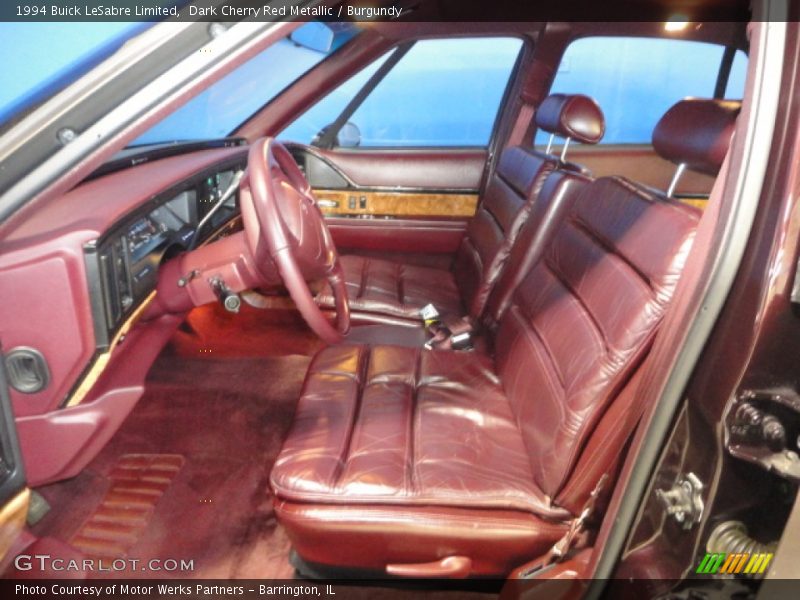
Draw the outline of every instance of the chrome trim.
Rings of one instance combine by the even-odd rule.
[[[560,160],[561,162],[565,162],[567,153],[571,139],[570,137],[566,137],[560,155]]]
[[[686,167],[686,163],[679,163],[671,180],[666,193],[667,197],[673,198],[675,189],[681,177],[685,171]]]

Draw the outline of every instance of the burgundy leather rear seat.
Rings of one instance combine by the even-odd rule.
[[[291,432],[271,474],[277,514],[300,557],[313,563],[411,574],[431,567],[438,573],[498,575],[544,553],[564,532],[582,501],[573,491],[581,486],[570,478],[577,465],[593,459],[580,453],[596,432],[597,423],[635,371],[650,346],[689,253],[699,216],[698,211],[621,178],[603,178],[583,187],[532,266],[505,290],[498,288],[503,307],[498,314],[493,357],[476,352],[464,353],[384,346],[337,346],[320,351],[310,367]],[[680,102],[665,118],[676,135],[682,135],[686,119],[705,133],[686,137],[686,147],[664,127],[657,130],[669,140],[673,160],[691,156],[693,169],[715,171],[722,159],[717,150],[730,142],[737,112],[732,104],[697,100]],[[557,503],[568,486],[573,497],[568,510]],[[701,113],[714,118],[694,119],[701,101]]]
[[[421,309],[430,302],[443,314],[457,317],[467,314],[475,318],[481,314],[490,293],[500,275],[521,228],[528,218],[548,175],[557,169],[581,173],[581,167],[560,161],[558,157],[522,147],[511,147],[503,151],[476,215],[471,219],[468,229],[451,270],[429,268],[352,255],[341,257],[346,279],[351,310],[417,320]],[[536,114],[537,125],[545,131],[585,143],[596,143],[603,137],[604,121],[602,113],[593,100],[585,96],[554,94],[544,100]],[[333,306],[333,300],[329,293],[322,293],[318,299],[323,306]]]

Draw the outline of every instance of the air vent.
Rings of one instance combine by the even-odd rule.
[[[5,357],[5,365],[9,383],[12,388],[20,392],[29,394],[36,393],[42,390],[48,385],[50,376],[46,361],[41,353],[31,348],[19,347],[11,350]]]

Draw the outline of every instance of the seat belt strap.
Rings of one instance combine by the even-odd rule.
[[[579,534],[583,532],[586,522],[593,514],[599,497],[605,486],[608,479],[608,473],[604,473],[598,481],[579,515],[570,521],[569,527],[562,538],[556,542],[549,552],[545,560],[545,565],[561,561],[569,552],[575,544]]]
[[[598,480],[580,514],[570,522],[570,527],[561,539],[551,548],[546,558],[546,565],[562,560],[575,545],[579,534],[584,530],[587,520],[592,516],[600,495],[603,491],[609,478],[607,471]],[[624,435],[623,441],[630,439],[643,412],[645,407],[643,396],[637,393],[641,378],[642,369],[649,363],[645,360],[631,378],[631,382],[634,386],[632,393],[632,401],[629,405],[627,413],[622,422],[621,429]]]

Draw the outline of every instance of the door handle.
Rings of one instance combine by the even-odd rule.
[[[317,205],[321,208],[339,208],[339,202],[334,200],[326,199],[317,199]]]

